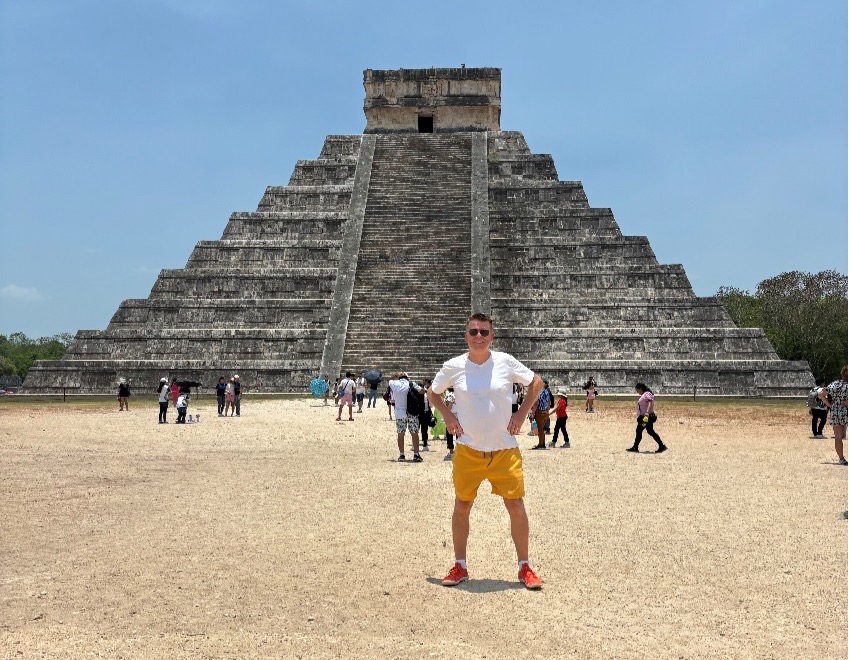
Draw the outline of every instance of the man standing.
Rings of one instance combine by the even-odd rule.
[[[433,416],[431,405],[426,394],[431,384],[431,379],[424,379],[423,384],[423,393],[424,405],[423,409],[419,414],[419,418],[421,438],[421,444],[424,451],[429,451],[428,438],[431,420]]]
[[[368,401],[367,404],[368,409],[371,407],[376,408],[377,391],[380,380],[369,381]]]
[[[364,372],[361,372],[359,377],[355,379],[356,393],[356,399],[358,406],[357,412],[362,414],[362,410],[366,388],[366,380],[364,376]]]
[[[240,417],[240,411],[241,389],[242,391],[239,375],[234,375],[234,405],[236,416]]]
[[[335,421],[341,421],[342,412],[344,405],[348,405],[349,421],[354,421],[353,414],[353,398],[356,387],[355,382],[353,379],[354,374],[350,372],[346,372],[346,377],[339,384],[339,402],[338,415]]]
[[[815,381],[815,385],[810,391],[807,399],[810,413],[812,418],[811,422],[812,434],[811,438],[818,439],[824,439],[823,430],[827,420],[828,414],[828,409],[821,398],[821,394],[824,390],[826,386],[826,380],[823,378],[819,378]]]
[[[536,404],[536,408],[534,414],[537,427],[538,444],[531,449],[539,450],[546,449],[545,430],[545,425],[549,420],[549,416],[551,407],[551,396],[547,381],[543,381],[543,386],[537,397]]]
[[[493,493],[502,497],[510,518],[512,538],[517,552],[519,580],[529,589],[540,589],[543,583],[528,563],[529,523],[523,500],[525,492],[522,459],[515,437],[543,387],[542,379],[509,354],[490,350],[494,332],[490,316],[476,312],[468,318],[465,336],[469,351],[446,362],[436,376],[427,394],[434,408],[441,412],[449,432],[457,436],[453,465],[453,479],[456,495],[452,520],[453,542],[456,562],[442,582],[444,586],[453,586],[468,579],[466,554],[470,523],[470,514],[480,483],[487,478],[491,484]],[[513,382],[529,386],[529,394],[516,412],[511,412]],[[455,414],[443,403],[440,393],[453,386],[455,397]]]
[[[421,389],[416,383],[410,382],[408,375],[404,372],[400,372],[395,379],[389,380],[389,387],[393,396],[399,454],[398,461],[405,462],[405,450],[404,445],[406,428],[410,433],[414,451],[413,462],[419,462],[423,460],[419,452],[419,411],[411,411],[418,414],[409,414],[407,399],[409,388],[413,388],[417,392],[423,393]]]

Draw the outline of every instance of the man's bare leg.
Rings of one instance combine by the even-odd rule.
[[[456,498],[452,518],[452,531],[454,552],[456,560],[462,559],[466,561],[466,551],[470,525],[469,526],[470,513],[475,500],[466,501]]]
[[[510,517],[512,538],[516,549],[518,561],[528,561],[529,557],[528,551],[529,541],[529,523],[523,499],[504,499],[504,503],[508,512]]]

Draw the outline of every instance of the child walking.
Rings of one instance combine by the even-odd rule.
[[[555,447],[557,442],[560,431],[562,432],[564,439],[563,447],[570,448],[570,439],[567,432],[567,419],[568,415],[567,410],[567,393],[562,390],[557,392],[557,399],[555,407],[550,411],[549,416],[556,415],[556,423],[550,445],[551,447]]]

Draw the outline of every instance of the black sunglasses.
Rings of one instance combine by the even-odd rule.
[[[467,331],[470,336],[474,337],[478,335],[486,337],[492,332],[488,329],[470,328]]]

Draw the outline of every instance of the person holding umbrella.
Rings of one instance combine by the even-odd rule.
[[[369,385],[369,388],[367,394],[368,398],[367,405],[368,408],[373,407],[375,409],[377,396],[378,386],[382,379],[382,375],[380,371],[376,369],[371,369],[363,373],[364,378]]]

